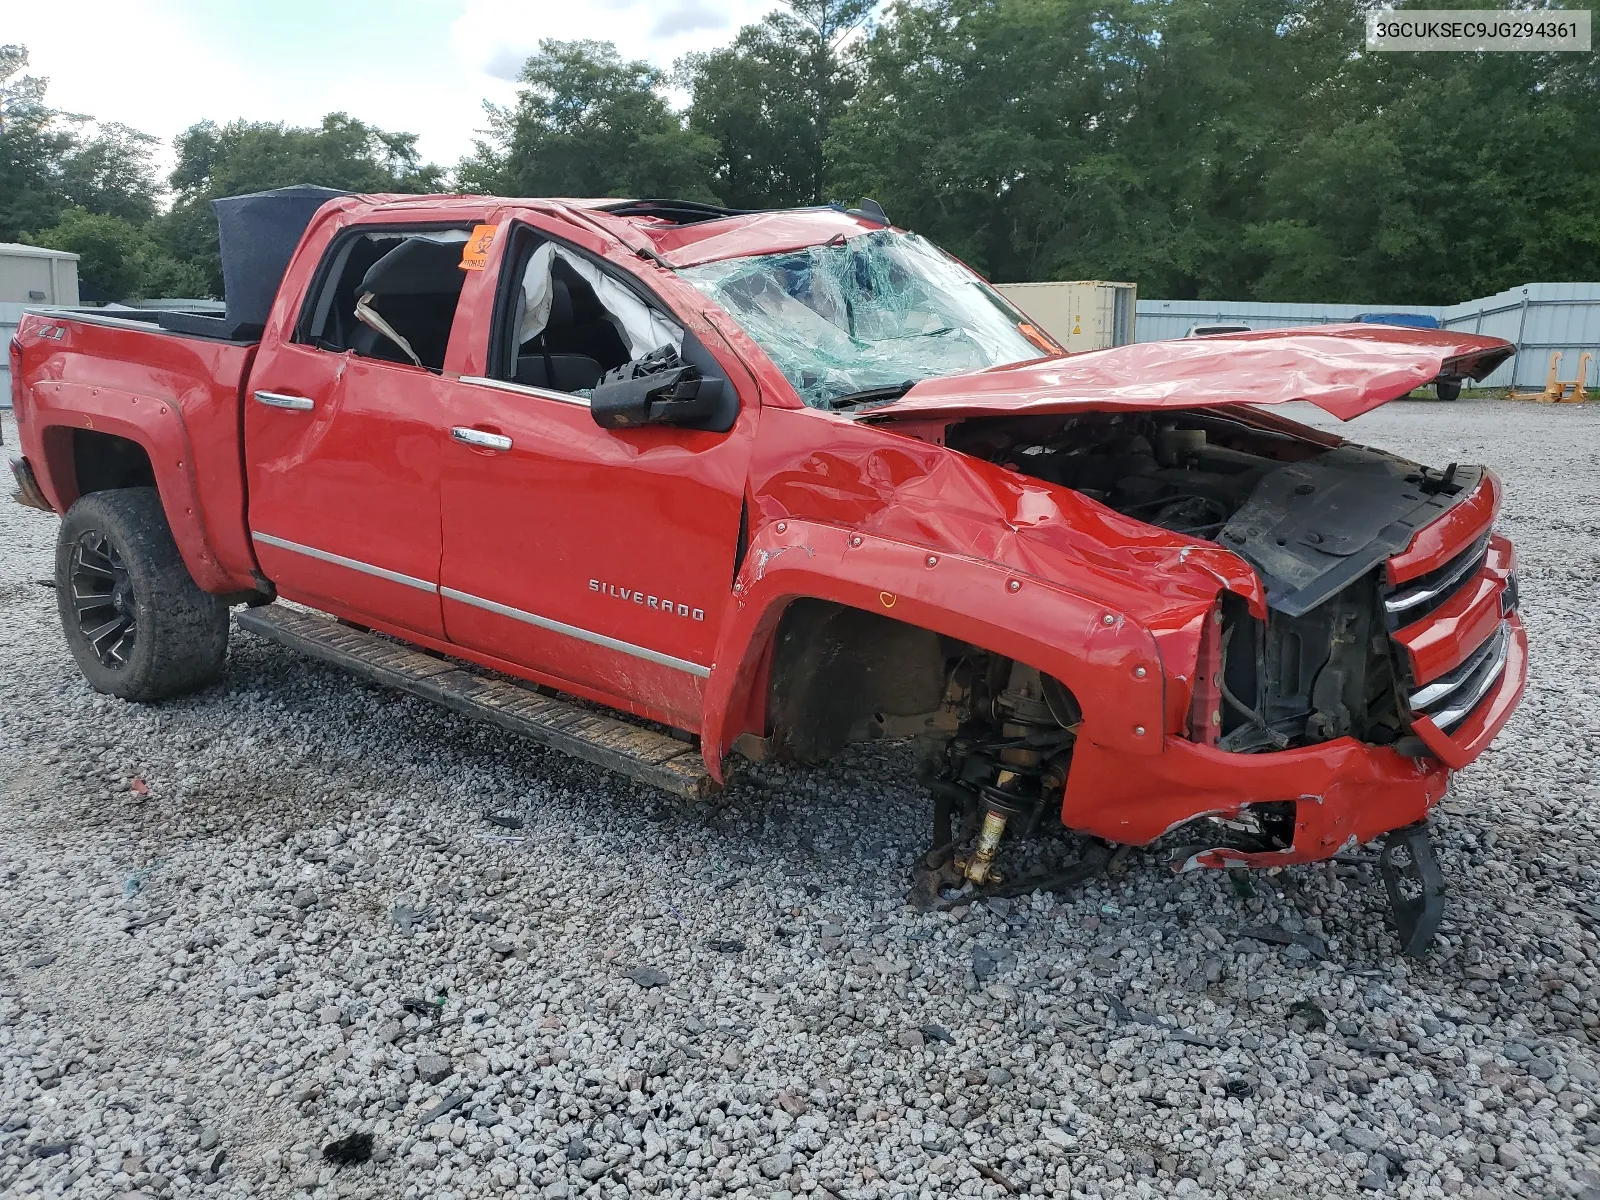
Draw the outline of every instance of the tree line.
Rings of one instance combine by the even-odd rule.
[[[489,109],[472,153],[449,169],[420,161],[414,134],[389,132],[336,112],[311,129],[261,122],[199,123],[178,136],[172,174],[158,180],[149,135],[53,110],[21,47],[0,47],[0,240],[26,240],[79,252],[81,278],[104,297],[221,294],[211,198],[303,182],[362,191],[470,191],[505,195],[672,196],[756,209],[876,198],[897,224],[918,230],[997,281],[1079,278],[1133,279],[1147,297],[1445,304],[1525,282],[1600,279],[1600,68],[1593,54],[1367,54],[1363,49],[1366,0],[897,0],[879,11],[871,0],[792,0],[718,49],[685,57],[670,71],[623,58],[608,41],[544,41],[524,66],[515,103]]]

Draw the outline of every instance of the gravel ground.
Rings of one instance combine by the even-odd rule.
[[[904,907],[907,864],[925,846],[927,809],[896,749],[861,751],[827,772],[754,771],[715,804],[688,806],[235,633],[228,681],[183,701],[141,708],[93,694],[70,665],[48,588],[56,520],[0,503],[0,1190],[5,1196],[746,1196],[859,1198],[951,1195],[1600,1197],[1596,817],[1599,812],[1599,410],[1468,402],[1396,404],[1355,423],[1351,436],[1428,459],[1493,462],[1509,484],[1504,526],[1518,542],[1535,663],[1526,702],[1498,746],[1460,777],[1436,820],[1452,903],[1439,947],[1422,963],[1399,961],[1367,866],[1174,877],[1158,855],[1136,851],[1118,875],[1075,893],[919,915]],[[371,1161],[334,1166],[322,1148],[353,1133],[371,1135]],[[1282,947],[1243,934],[1268,924],[1299,938]]]

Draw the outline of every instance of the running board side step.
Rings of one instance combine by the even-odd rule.
[[[321,614],[275,604],[236,611],[232,617],[239,628],[351,672],[371,682],[431,700],[469,718],[490,723],[606,769],[688,799],[700,799],[718,790],[696,748],[668,736],[534,691],[506,678],[477,674],[458,663],[341,623]]]

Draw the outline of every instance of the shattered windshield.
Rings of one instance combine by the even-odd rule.
[[[828,408],[892,399],[920,380],[1037,358],[1055,350],[1023,317],[983,281],[918,236],[884,230],[795,251],[721,261],[681,270],[681,275],[732,315],[785,375],[808,406]]]

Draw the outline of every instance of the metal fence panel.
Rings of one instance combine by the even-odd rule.
[[[1138,306],[1137,341],[1151,341],[1182,337],[1193,324],[1228,322],[1248,324],[1253,328],[1278,328],[1346,322],[1362,313],[1375,311],[1421,313],[1444,320],[1445,309],[1437,306],[1326,304],[1278,304],[1255,302],[1139,300]]]
[[[1445,319],[1447,327],[1504,337],[1518,345],[1517,358],[1484,381],[1484,386],[1512,386],[1525,390],[1540,390],[1546,382],[1553,355],[1560,355],[1556,362],[1558,379],[1569,382],[1576,379],[1582,353],[1587,349],[1593,355],[1585,370],[1587,385],[1600,385],[1600,283],[1527,284],[1489,297],[1451,307]]]
[[[1142,342],[1182,337],[1193,324],[1224,321],[1247,324],[1254,328],[1277,328],[1345,322],[1364,312],[1407,312],[1434,316],[1447,328],[1505,338],[1518,347],[1517,356],[1478,385],[1535,390],[1544,387],[1553,353],[1560,353],[1557,376],[1564,381],[1575,380],[1582,352],[1589,349],[1594,356],[1586,367],[1587,385],[1600,388],[1600,283],[1535,283],[1513,288],[1495,295],[1448,306],[1317,304],[1276,304],[1253,302],[1139,300],[1137,338]]]

